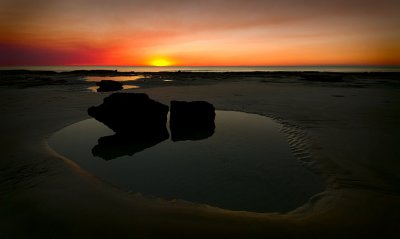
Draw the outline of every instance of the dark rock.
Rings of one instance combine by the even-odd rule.
[[[134,133],[139,135],[157,133],[165,130],[166,126],[167,118],[169,107],[151,99],[146,94],[136,93],[113,93],[113,94],[105,98],[102,105],[95,107],[90,107],[88,110],[88,114],[104,124],[117,133],[124,134],[130,134]]]
[[[115,91],[123,89],[123,84],[117,81],[109,80],[101,80],[100,82],[96,82],[96,85],[100,87],[96,90],[99,92],[102,92]]]
[[[321,74],[318,72],[310,72],[306,73],[302,73],[301,76],[302,78],[299,80],[314,82],[343,82],[343,78],[341,74],[331,74],[327,73],[325,74]]]
[[[141,131],[135,133],[129,134],[116,134],[111,136],[107,136],[103,137],[98,140],[98,145],[92,148],[92,152],[93,156],[97,156],[102,158],[105,160],[110,160],[127,155],[131,156],[138,152],[142,151],[148,148],[152,147],[169,138],[169,134],[165,126],[164,129],[157,131],[151,131],[147,132]]]
[[[201,140],[209,137],[214,134],[215,126],[215,109],[213,105],[207,102],[203,101],[183,102],[185,101],[171,101],[170,123],[171,137],[172,141],[195,140]]]

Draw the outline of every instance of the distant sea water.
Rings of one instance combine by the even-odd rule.
[[[166,71],[205,72],[252,72],[256,71],[269,72],[276,72],[280,71],[287,72],[302,72],[306,71],[329,72],[400,72],[400,66],[168,66],[164,67],[146,66],[16,66],[8,67],[2,66],[0,70],[39,70],[63,72],[63,71],[84,70],[116,70],[120,72],[155,72]]]

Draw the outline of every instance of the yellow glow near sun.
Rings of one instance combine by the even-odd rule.
[[[155,66],[161,67],[164,66],[171,66],[173,63],[169,60],[165,58],[155,58],[150,61],[150,65]]]

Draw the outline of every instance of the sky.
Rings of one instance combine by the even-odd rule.
[[[127,65],[132,66],[155,65],[204,66],[273,66],[314,65],[400,65],[400,0],[337,0],[333,1],[315,0],[205,0],[192,1],[174,0],[113,0],[109,1],[103,0],[0,0],[0,66],[53,65]]]

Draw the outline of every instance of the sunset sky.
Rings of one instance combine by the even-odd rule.
[[[315,0],[265,0],[261,1],[243,0],[201,0],[195,1],[161,0],[130,1],[118,0],[107,1],[103,0],[0,0],[0,66],[21,65],[150,65],[225,66],[229,65],[256,66],[299,65],[400,65],[400,0],[337,0],[333,1]]]

